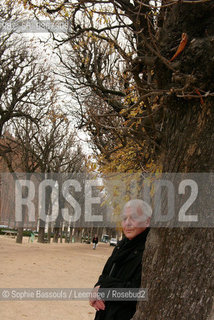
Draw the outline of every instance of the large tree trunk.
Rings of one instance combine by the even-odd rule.
[[[206,229],[204,228],[165,229],[152,229],[149,235],[146,248],[143,259],[142,288],[148,288],[149,302],[141,302],[133,319],[138,320],[143,319],[152,320],[156,319],[161,320],[171,319],[202,320],[213,319],[214,315],[212,310],[214,293],[213,287],[214,271],[213,265],[214,257],[214,232],[213,228]],[[195,105],[186,104],[186,110],[174,112],[168,118],[168,122],[172,124],[168,126],[168,153],[163,156],[164,167],[165,171],[184,172],[202,172],[213,171],[214,167],[214,134],[213,130],[214,116],[214,106],[209,101],[202,107]],[[178,106],[171,104],[171,108],[175,111]]]
[[[142,287],[148,288],[148,302],[140,302],[133,320],[160,320],[201,320],[214,319],[213,302],[214,292],[213,288],[214,274],[213,264],[214,260],[214,232],[212,228],[185,228],[181,229],[153,228],[149,234],[143,258]],[[164,151],[161,158],[164,172],[210,172],[214,170],[214,101],[212,96],[202,100],[198,98],[179,98],[172,95],[164,98],[164,120],[163,125],[164,137]],[[187,47],[178,60],[179,72],[191,74],[196,78],[193,89],[198,87],[206,92],[214,92],[213,72],[214,40],[213,36],[214,24],[214,6],[212,1],[202,4],[195,5],[185,4],[181,3],[174,6],[166,18],[160,37],[163,55],[169,57],[173,55],[170,49],[176,46],[175,39],[179,39],[182,32],[187,32],[189,41]],[[173,87],[172,74],[161,62],[157,63],[158,87],[164,89]]]
[[[168,230],[164,229],[153,229],[149,235],[143,260],[142,287],[148,289],[148,302],[140,302],[138,306],[137,311],[133,319],[160,320],[176,320],[180,319],[187,320],[207,320],[211,312],[213,301],[213,263],[214,259],[213,246],[213,230],[199,229],[187,229],[183,230],[177,229],[172,229]]]
[[[213,319],[211,315],[214,293],[213,287],[214,271],[213,265],[214,259],[214,232],[213,228],[205,229],[205,228],[166,229],[152,229],[149,235],[146,248],[143,259],[142,288],[148,288],[149,301],[140,303],[133,319],[136,320],[145,319],[150,320],[173,319],[200,320]],[[183,113],[183,117],[179,117],[178,113],[174,113],[169,122],[176,123],[169,132],[169,136],[168,152],[164,157],[164,167],[166,171],[183,172],[202,172],[213,171],[214,163],[214,134],[213,130],[214,116],[214,105],[207,103],[199,113],[200,106],[186,105],[186,109]]]

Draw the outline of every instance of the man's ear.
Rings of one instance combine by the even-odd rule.
[[[145,226],[148,227],[150,225],[151,217],[148,217],[145,222]]]

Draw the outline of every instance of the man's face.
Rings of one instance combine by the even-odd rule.
[[[122,215],[122,225],[123,231],[126,237],[130,240],[131,240],[141,233],[147,228],[148,224],[148,218],[147,220],[140,207],[139,208],[135,208],[129,207],[125,209]]]

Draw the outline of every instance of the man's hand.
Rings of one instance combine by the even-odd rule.
[[[99,298],[98,291],[100,287],[101,286],[98,286],[94,287],[91,293],[91,296],[89,300],[89,304],[93,307],[98,311],[100,310],[104,310],[105,308],[105,306],[104,301],[103,301]]]

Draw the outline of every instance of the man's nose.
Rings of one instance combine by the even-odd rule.
[[[131,224],[131,220],[130,217],[127,217],[125,221],[125,225],[128,226],[132,225]]]

